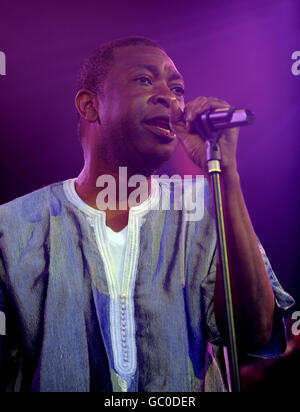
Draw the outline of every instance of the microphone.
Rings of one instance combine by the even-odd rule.
[[[222,108],[210,110],[196,116],[194,120],[191,124],[191,132],[209,136],[214,132],[225,129],[243,126],[252,124],[254,120],[254,113],[247,109],[240,109],[233,107],[228,108],[230,109],[222,109]]]

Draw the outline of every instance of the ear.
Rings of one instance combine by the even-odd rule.
[[[99,124],[101,122],[100,121],[98,113],[98,101],[96,93],[93,92],[87,89],[82,89],[77,92],[77,93],[75,97],[75,105],[80,117],[88,121],[89,122],[94,122],[98,121]]]

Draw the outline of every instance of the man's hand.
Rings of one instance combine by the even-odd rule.
[[[260,348],[269,340],[272,331],[274,308],[274,297],[271,285],[245,203],[241,189],[238,173],[236,167],[236,152],[239,128],[226,129],[222,134],[219,141],[222,158],[222,182],[224,190],[223,204],[230,275],[232,294],[239,348],[250,350]],[[207,176],[208,172],[206,161],[204,136],[192,133],[191,124],[196,116],[212,108],[229,108],[229,103],[214,97],[199,97],[186,105],[183,112],[178,106],[175,100],[171,103],[170,125],[191,159]],[[219,266],[218,264],[214,301],[215,313],[218,327],[226,340],[226,322],[224,316],[224,305]]]
[[[204,136],[200,136],[196,134],[191,133],[191,124],[197,115],[205,112],[210,109],[222,108],[229,109],[230,105],[226,102],[215,97],[208,97],[201,96],[190,102],[185,106],[184,111],[180,109],[175,99],[171,101],[171,110],[170,119],[171,127],[190,158],[197,166],[201,168],[205,175],[208,176],[208,172],[205,151],[205,141]],[[219,142],[222,158],[221,164],[224,172],[236,172],[236,152],[239,128],[234,128],[225,130],[220,137]]]

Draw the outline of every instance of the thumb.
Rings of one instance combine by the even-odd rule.
[[[170,126],[172,130],[176,133],[176,131],[178,132],[182,132],[186,127],[186,123],[184,117],[184,113],[180,108],[176,100],[176,98],[171,98],[170,109]]]

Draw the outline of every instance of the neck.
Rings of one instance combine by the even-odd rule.
[[[148,198],[151,192],[151,174],[143,175],[126,167],[113,167],[103,160],[98,159],[97,162],[90,161],[86,161],[83,169],[77,178],[75,185],[77,193],[84,202],[96,209],[105,210],[104,202],[99,201],[99,199],[103,199],[105,193],[109,193],[114,199],[117,210],[129,211],[130,207],[130,201],[128,201],[132,193],[138,189],[139,195],[137,199],[137,203],[142,203]],[[135,184],[136,180],[133,181],[132,176],[138,176],[143,180],[143,184]],[[103,196],[98,196],[102,190],[103,192]],[[134,187],[130,187],[129,184],[134,185]]]

